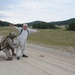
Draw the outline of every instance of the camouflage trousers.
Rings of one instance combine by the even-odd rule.
[[[9,57],[13,57],[12,56],[9,50],[5,49],[2,51],[6,54],[7,58]]]

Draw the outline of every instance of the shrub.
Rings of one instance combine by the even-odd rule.
[[[71,22],[67,27],[66,29],[69,30],[75,31],[75,22]]]

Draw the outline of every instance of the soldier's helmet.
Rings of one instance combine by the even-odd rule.
[[[17,35],[15,32],[11,32],[9,35],[9,37],[11,37],[13,39],[18,36]]]

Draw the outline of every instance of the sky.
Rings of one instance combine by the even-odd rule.
[[[0,0],[0,20],[10,22],[15,24],[20,23],[25,23],[34,21],[38,20],[39,21],[43,21],[47,22],[58,21],[66,20],[71,18],[75,18],[75,0]]]

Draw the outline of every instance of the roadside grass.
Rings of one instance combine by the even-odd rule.
[[[75,50],[75,31],[67,31],[63,29],[38,29],[38,32],[36,33],[30,34],[28,39],[28,43],[36,44],[42,46],[51,47],[56,49],[56,48],[60,50],[60,49],[65,50],[71,50],[69,49],[74,50]],[[0,27],[0,35],[6,35],[11,32],[13,31],[17,33],[18,32],[14,29],[7,27]]]
[[[54,29],[56,30],[52,29],[40,29],[39,28],[38,33],[32,34],[30,35],[29,40],[30,41],[31,41],[44,44],[49,45],[62,46],[75,46],[75,31],[68,31],[60,29]]]
[[[75,55],[75,31],[67,31],[63,29],[40,29],[39,28],[38,33],[30,34],[30,36],[28,42],[31,43],[38,44],[39,46],[43,46],[56,49],[56,50],[60,50],[65,51],[70,53],[74,53]]]
[[[14,29],[9,27],[0,27],[0,35],[5,36],[9,34],[11,32],[18,32]]]

